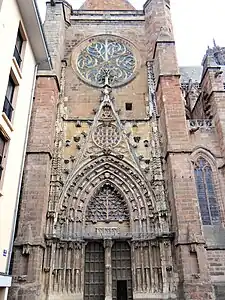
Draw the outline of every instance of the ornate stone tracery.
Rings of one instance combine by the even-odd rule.
[[[69,293],[84,294],[84,269],[85,245],[101,241],[103,245],[112,245],[104,248],[107,266],[105,270],[107,281],[106,295],[110,296],[112,292],[110,285],[112,273],[111,264],[111,251],[113,244],[120,240],[129,242],[132,260],[132,276],[134,292],[151,293],[173,292],[173,282],[170,274],[166,271],[172,264],[169,222],[169,218],[166,204],[159,146],[159,140],[156,116],[152,123],[151,158],[148,163],[153,181],[149,181],[141,166],[141,161],[132,147],[130,135],[125,133],[114,105],[114,100],[111,94],[111,88],[106,84],[110,81],[105,77],[105,86],[100,101],[100,107],[95,113],[95,119],[91,125],[90,130],[85,136],[85,141],[81,147],[80,156],[76,158],[76,162],[68,175],[61,193],[57,198],[57,203],[51,204],[52,210],[48,213],[46,236],[47,240],[52,242],[52,247],[48,247],[45,258],[47,271],[50,267],[49,257],[53,256],[53,260],[57,261],[54,265],[54,269],[50,272],[46,272],[46,279],[52,271],[52,277],[50,287],[53,292],[62,291],[65,285]],[[151,101],[155,117],[156,111],[154,97]],[[167,240],[167,247],[163,244]],[[154,88],[151,95],[154,96]]]
[[[86,215],[86,221],[90,221],[94,223],[101,221],[108,223],[112,221],[117,221],[122,222],[129,219],[129,213],[124,198],[118,190],[110,182],[106,182],[101,188],[97,190],[92,198],[89,203],[87,208]]]
[[[76,64],[77,69],[81,77],[91,84],[95,86],[100,87],[104,86],[105,82],[105,76],[109,77],[107,81],[109,85],[114,87],[123,84],[127,82],[133,78],[136,65],[136,60],[130,46],[125,42],[121,39],[111,36],[101,36],[92,39],[87,46],[82,49],[78,56]]]
[[[84,213],[89,202],[95,192],[96,187],[100,186],[105,182],[112,182],[125,196],[127,200],[130,217],[132,221],[131,227],[131,231],[137,233],[144,232],[153,234],[152,228],[153,224],[150,227],[150,223],[157,218],[156,212],[154,206],[154,195],[140,173],[133,169],[128,164],[113,156],[105,156],[103,155],[97,159],[91,161],[86,165],[77,173],[74,176],[65,192],[66,197],[61,198],[60,210],[57,215],[55,226],[54,233],[58,236],[62,235],[63,238],[71,236],[75,237],[75,232],[79,233],[79,232],[85,225],[85,217]],[[66,232],[64,226],[67,219],[73,220],[75,223],[69,231],[67,226]],[[158,232],[160,226],[156,227]]]
[[[97,146],[101,147],[102,148],[106,148],[113,147],[117,146],[120,141],[121,136],[119,131],[117,127],[113,124],[110,122],[106,122],[108,123],[101,124],[98,126],[94,132],[93,137],[93,139]]]

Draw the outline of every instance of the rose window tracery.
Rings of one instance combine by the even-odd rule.
[[[100,221],[109,222],[114,221],[118,221],[122,222],[128,220],[129,220],[129,213],[127,205],[125,200],[121,193],[110,183],[106,183],[97,191],[89,202],[86,214],[86,221],[90,221],[94,223]]]
[[[87,47],[82,50],[77,59],[77,69],[82,78],[90,83],[95,86],[100,87],[104,86],[106,82],[106,76],[107,78],[107,84],[113,87],[118,86],[127,82],[133,78],[134,73],[136,66],[136,62],[135,58],[131,49],[127,43],[115,38],[111,37],[102,37],[98,39],[93,39]]]
[[[109,122],[107,122],[97,126],[96,130],[95,130],[93,135],[93,139],[97,146],[101,147],[102,148],[108,148],[117,146],[120,141],[121,137],[119,129],[113,124]]]

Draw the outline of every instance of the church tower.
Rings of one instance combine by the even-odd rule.
[[[86,0],[79,10],[75,10],[64,0],[54,0],[47,3],[47,12],[44,27],[53,65],[53,71],[38,74],[27,155],[22,188],[18,226],[14,247],[13,272],[13,285],[9,299],[14,300],[134,300],[162,299],[193,300],[202,299],[215,300],[214,283],[219,278],[210,274],[208,258],[211,254],[208,250],[201,212],[202,207],[199,203],[204,187],[199,191],[198,173],[200,169],[194,166],[204,163],[196,142],[195,128],[191,127],[187,115],[187,107],[176,56],[169,0],[148,0],[141,11],[136,10],[127,0]],[[215,213],[212,225],[221,228],[218,206],[210,193],[211,203]],[[222,160],[224,153],[223,132],[218,131],[222,141],[216,146]],[[206,68],[205,75],[212,79],[219,68]],[[218,124],[223,124],[221,114],[217,113]],[[218,182],[216,193],[223,194]],[[204,169],[208,175],[210,169],[208,165]],[[210,174],[206,179],[210,186]]]

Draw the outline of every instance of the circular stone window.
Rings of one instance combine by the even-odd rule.
[[[97,87],[101,87],[107,84],[113,87],[117,87],[126,83],[133,79],[136,67],[136,60],[133,53],[131,45],[119,38],[107,36],[99,36],[101,37],[96,37],[90,40],[82,45],[81,43],[80,51],[77,56],[76,63],[76,68],[81,78],[85,81],[92,85]]]
[[[120,141],[121,137],[119,130],[114,124],[108,123],[104,123],[106,124],[101,124],[98,126],[97,127],[93,134],[93,139],[97,146],[101,147],[99,148],[104,148],[113,147],[117,146]]]

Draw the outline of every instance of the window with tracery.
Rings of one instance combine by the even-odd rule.
[[[86,220],[94,223],[100,221],[106,222],[117,221],[121,222],[129,220],[129,213],[127,205],[125,200],[123,196],[120,192],[116,187],[109,183],[105,183],[94,195],[90,201],[87,208],[86,216]]]
[[[117,146],[120,141],[121,137],[119,129],[115,125],[110,123],[111,122],[106,122],[108,123],[101,124],[98,126],[97,127],[93,134],[93,137],[94,141],[99,147],[104,148],[113,147]]]
[[[82,49],[77,59],[77,69],[82,78],[90,83],[95,86],[100,87],[104,86],[106,82],[106,77],[110,86],[114,87],[119,86],[129,81],[133,78],[136,67],[136,60],[132,50],[132,46],[128,44],[128,42],[122,40],[114,37],[104,36],[96,37],[91,39],[84,49]]]
[[[197,190],[199,204],[201,215],[203,225],[216,225],[220,223],[220,214],[219,207],[217,202],[214,183],[213,178],[213,174],[212,169],[210,165],[204,158],[200,157],[197,161],[195,165],[195,178]]]

